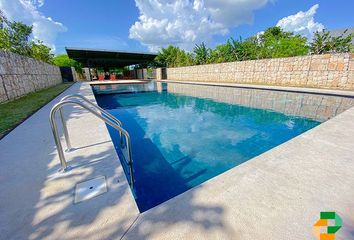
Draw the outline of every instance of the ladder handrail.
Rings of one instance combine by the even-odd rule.
[[[97,109],[109,117],[120,126],[122,127],[122,122],[115,117],[111,114],[97,105],[95,104],[85,97],[81,95],[77,94],[71,94],[73,95],[68,95],[64,97],[59,101],[62,101],[67,100],[71,98],[77,98],[84,101],[89,104],[96,109]]]
[[[65,100],[60,102],[53,106],[50,113],[50,122],[52,130],[60,161],[61,165],[63,171],[67,171],[70,169],[66,161],[63,150],[58,131],[57,123],[56,123],[55,119],[57,111],[66,105],[77,105],[87,110],[94,115],[121,133],[125,138],[128,157],[128,161],[127,163],[129,167],[130,177],[130,183],[132,190],[134,186],[133,163],[131,151],[131,142],[129,133],[123,128],[116,123],[87,106],[81,102],[73,100]]]
[[[83,96],[78,94],[71,94],[73,95],[68,95],[62,98],[60,101],[63,101],[74,98],[79,99],[87,103],[91,106],[97,110],[101,112],[101,114],[105,114],[108,117],[114,122],[121,127],[122,127],[122,122],[115,117],[111,114],[103,109],[97,105],[91,102],[90,100]],[[66,122],[64,117],[64,113],[63,108],[60,108],[60,117],[62,122],[65,140],[66,140],[67,149],[69,152],[72,148],[70,139],[68,133]],[[122,147],[123,147],[123,143],[122,136],[121,132],[119,132],[120,138],[120,142]]]

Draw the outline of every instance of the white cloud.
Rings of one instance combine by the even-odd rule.
[[[45,0],[29,0],[31,1],[33,5],[40,7],[44,5]]]
[[[138,121],[142,121],[146,124],[145,137],[152,139],[158,139],[163,148],[168,152],[177,148],[184,156],[193,156],[201,165],[205,163],[218,165],[218,162],[212,159],[220,155],[226,156],[224,161],[230,161],[230,164],[238,158],[243,158],[237,149],[231,147],[226,149],[218,147],[219,144],[236,146],[244,141],[249,140],[256,136],[257,132],[247,127],[236,121],[237,117],[229,118],[225,121],[225,118],[215,113],[207,111],[196,111],[196,101],[191,100],[185,105],[178,108],[172,108],[169,106],[153,105],[149,106],[137,107]],[[205,148],[208,145],[208,151],[198,151]],[[179,123],[177,127],[173,128],[176,122]],[[193,139],[203,139],[203,141],[196,141]],[[214,152],[214,156],[210,154],[210,152]],[[193,132],[193,138],[190,137]]]
[[[250,24],[253,20],[253,12],[267,4],[271,0],[176,0],[135,0],[140,13],[139,19],[130,29],[130,38],[135,39],[142,43],[143,45],[148,46],[150,50],[155,51],[170,44],[173,44],[189,50],[197,43],[210,41],[214,35],[224,35],[228,33],[230,28],[235,27],[241,24]]]
[[[44,5],[44,0],[0,0],[0,8],[10,20],[21,21],[29,25],[33,25],[33,35],[34,39],[42,40],[46,45],[50,47],[55,51],[55,41],[57,37],[58,33],[67,31],[67,29],[62,23],[54,21],[51,17],[46,17],[37,9]]]
[[[291,15],[282,19],[278,21],[277,26],[281,27],[282,29],[286,31],[290,31],[305,36],[310,40],[312,39],[314,34],[313,33],[317,31],[321,31],[325,28],[324,27],[321,23],[315,22],[314,17],[319,7],[319,4],[312,6],[308,11],[304,12],[300,11],[294,15]]]

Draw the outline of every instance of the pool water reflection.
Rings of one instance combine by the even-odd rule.
[[[304,117],[304,111],[296,110],[299,115],[285,114],[287,108],[280,105],[290,104],[286,99],[273,96],[273,107],[280,106],[285,111],[279,112],[266,108],[254,107],[255,102],[262,104],[266,103],[250,97],[249,91],[259,91],[247,89],[247,94],[239,89],[231,91],[242,91],[230,93],[234,102],[240,101],[240,104],[231,104],[221,96],[231,90],[224,87],[220,90],[216,87],[180,84],[163,84],[153,82],[146,84],[120,86],[104,90],[94,87],[95,96],[99,105],[121,120],[125,129],[129,132],[132,142],[132,155],[134,163],[135,185],[134,191],[137,204],[141,212],[145,211],[246,161],[272,148],[281,144],[318,125],[330,117],[316,118]],[[118,154],[122,158],[118,135],[112,128],[108,127],[110,133]],[[264,91],[267,97],[272,96],[273,91]],[[304,99],[304,95],[296,94],[295,99]],[[336,106],[336,112],[340,111],[341,107]],[[249,107],[243,98],[248,100]],[[317,110],[322,106],[318,103]],[[253,96],[263,96],[259,93]]]

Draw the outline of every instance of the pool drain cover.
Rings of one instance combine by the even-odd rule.
[[[76,186],[74,203],[78,203],[82,201],[88,200],[94,197],[104,193],[107,192],[106,180],[104,176],[102,176],[77,184]]]

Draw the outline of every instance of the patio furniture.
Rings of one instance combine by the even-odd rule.
[[[116,80],[116,75],[114,74],[110,74],[110,80]]]

